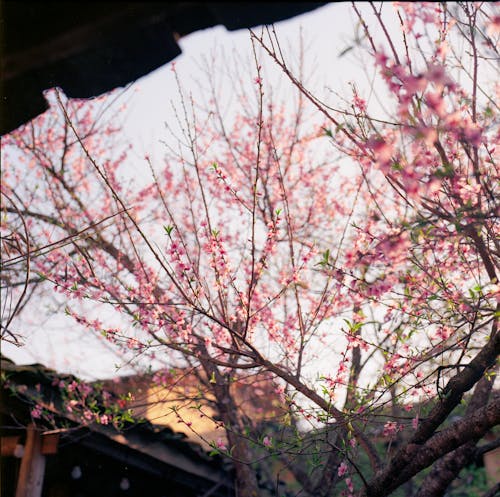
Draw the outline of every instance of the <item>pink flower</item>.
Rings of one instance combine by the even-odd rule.
[[[412,419],[412,426],[415,431],[418,427],[419,423],[419,416],[417,415],[416,417]]]
[[[218,438],[216,442],[216,447],[221,450],[226,451],[227,449],[227,447],[223,439],[222,438]]]
[[[393,150],[393,146],[382,138],[377,137],[373,137],[368,140],[367,144],[369,148],[373,151],[376,161],[382,166],[387,165],[390,161],[392,156]]]
[[[380,50],[376,52],[374,56],[376,64],[380,65],[381,66],[386,66],[387,64],[388,59],[387,55]]]
[[[361,112],[365,112],[367,107],[366,102],[365,100],[361,98],[356,94],[354,96],[354,104]]]
[[[415,94],[415,93],[424,91],[427,85],[427,80],[421,76],[415,76],[411,75],[404,79],[404,87],[406,91],[410,94]]]
[[[338,476],[341,477],[345,475],[348,470],[348,467],[346,463],[344,462],[343,462],[339,465],[338,470]]]
[[[439,65],[431,65],[425,76],[427,80],[436,84],[440,86],[443,86],[452,84],[452,80],[448,77],[443,66]]]
[[[445,117],[446,113],[446,107],[445,102],[441,93],[442,92],[428,92],[426,96],[426,103],[428,107],[432,110],[440,117]]]
[[[495,15],[497,16],[494,16],[489,25],[487,29],[487,32],[489,36],[495,36],[499,34],[500,32],[500,15]]]
[[[32,418],[37,419],[41,418],[42,414],[42,408],[41,406],[37,404],[31,411],[31,414]]]
[[[107,425],[111,419],[105,414],[100,417],[100,423],[104,425]]]
[[[74,381],[70,383],[67,388],[69,392],[71,392],[75,391],[78,385],[76,381]]]
[[[346,478],[345,482],[348,488],[349,492],[353,493],[354,487],[351,478]]]
[[[398,425],[396,422],[392,421],[387,421],[384,426],[383,432],[383,436],[388,437],[392,437],[398,430]]]
[[[266,447],[271,447],[272,445],[272,438],[267,436],[266,435],[263,439],[263,445]]]
[[[72,399],[74,400],[70,400],[66,406],[66,411],[71,413],[76,406],[77,406],[78,402],[79,401]]]

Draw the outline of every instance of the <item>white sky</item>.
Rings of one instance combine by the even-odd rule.
[[[354,37],[356,23],[349,3],[333,3],[301,16],[276,24],[276,29],[283,47],[291,46],[290,56],[296,51],[301,30],[308,49],[306,57],[316,60],[313,78],[316,82],[313,92],[321,97],[328,93],[328,87],[344,95],[350,94],[348,83],[353,80],[360,88],[370,88],[369,76],[360,68],[361,64],[349,55],[339,58],[339,54],[350,44]],[[80,332],[73,320],[65,317],[62,308],[59,313],[41,322],[39,317],[47,313],[40,302],[32,301],[27,310],[28,316],[21,322],[26,339],[24,347],[18,348],[10,344],[2,344],[2,353],[20,364],[38,362],[63,372],[70,372],[91,379],[114,376],[117,371],[115,365],[120,359],[89,332]],[[144,165],[143,157],[146,152],[153,158],[161,151],[159,141],[167,139],[164,123],[173,121],[170,101],[176,102],[177,90],[169,63],[136,82],[125,94],[129,99],[127,118],[124,128],[125,137],[131,140],[137,153],[135,163],[132,155],[131,174],[138,178]],[[234,48],[239,52],[248,53],[251,45],[247,30],[228,32],[221,26],[193,33],[179,41],[183,53],[176,59],[176,66],[184,87],[195,89],[192,78],[201,77],[197,65],[203,55],[209,55],[216,47],[223,47],[228,54]],[[360,3],[359,7],[367,12],[366,5]]]

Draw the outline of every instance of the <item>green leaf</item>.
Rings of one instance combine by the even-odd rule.
[[[328,249],[327,248],[323,254],[322,252],[322,258],[318,264],[324,267],[328,266],[330,262],[330,250]]]

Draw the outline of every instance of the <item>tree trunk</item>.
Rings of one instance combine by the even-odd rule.
[[[259,488],[256,473],[250,464],[251,458],[251,454],[246,441],[238,434],[228,430],[228,438],[229,444],[232,449],[231,455],[235,471],[236,495],[238,497],[259,497]]]
[[[222,374],[217,367],[217,366],[208,360],[199,360],[208,378],[214,378],[210,382],[211,389],[215,397],[219,416],[224,426],[228,442],[228,450],[230,451],[235,473],[236,497],[259,497],[259,487],[255,470],[251,467],[252,455],[246,438],[242,435],[244,427],[239,415],[238,408],[232,396],[230,389],[230,378]],[[199,347],[203,354],[208,356],[200,343]]]

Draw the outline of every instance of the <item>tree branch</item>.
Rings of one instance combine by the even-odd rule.
[[[474,415],[465,419],[470,423],[477,421],[477,426],[472,425],[460,432],[462,439],[458,440],[453,437],[454,444],[446,444],[452,446],[442,453],[434,446],[437,442],[431,442],[440,436],[434,432],[461,401],[463,394],[469,390],[479,381],[486,370],[493,366],[500,352],[500,334],[494,333],[489,341],[471,362],[459,373],[450,379],[443,391],[443,395],[427,418],[423,420],[412,439],[399,450],[384,468],[376,472],[368,484],[366,495],[372,497],[377,497],[386,495],[413,476],[415,472],[409,472],[408,468],[420,467],[422,462],[418,463],[426,454],[425,465],[419,469],[423,469],[448,452],[474,439],[472,435],[482,423],[486,422],[487,407],[477,410]],[[499,409],[496,414],[500,418],[500,402],[498,398],[494,401]],[[444,449],[446,440],[441,436],[438,440],[443,443]],[[482,413],[486,417],[482,420],[478,413]],[[479,430],[478,435],[479,439],[484,433]],[[426,447],[430,447],[429,450],[422,450]]]

